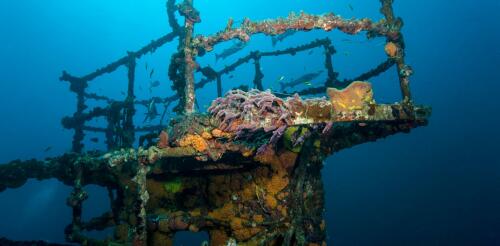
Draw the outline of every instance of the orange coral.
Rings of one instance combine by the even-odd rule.
[[[385,48],[384,49],[387,55],[392,58],[396,57],[399,51],[399,50],[398,46],[394,43],[392,42],[388,42],[385,46]]]
[[[188,134],[179,140],[179,146],[182,147],[189,147],[187,146],[193,147],[196,151],[201,152],[207,151],[208,145],[204,138],[196,134],[197,135],[189,134]]]
[[[267,196],[266,194],[265,200],[266,204],[269,208],[273,209],[277,207],[278,203],[276,199],[273,195],[268,194]]]
[[[212,134],[211,134],[208,132],[204,132],[206,131],[202,132],[201,137],[207,140],[209,140],[213,138]]]
[[[230,225],[236,239],[240,241],[244,241],[247,240],[252,237],[260,231],[262,229],[255,227],[248,227],[243,225],[243,220],[240,218],[236,217],[231,220]]]
[[[286,151],[279,155],[279,158],[282,164],[282,166],[288,170],[291,170],[295,164],[298,154],[291,151]]]
[[[279,166],[281,163],[279,158],[277,157],[273,148],[267,147],[265,147],[265,150],[261,153],[255,156],[254,158],[255,160],[264,164],[269,164],[273,166]]]
[[[209,231],[210,237],[211,245],[226,245],[229,238],[225,231],[221,230],[213,230]]]
[[[370,103],[373,103],[373,93],[372,88],[370,83],[361,81],[357,81],[352,83],[347,87],[341,90],[333,88],[328,88],[327,93],[329,96],[333,107],[336,112],[348,111],[355,110],[359,110],[364,108],[364,106]]]
[[[211,131],[211,135],[216,138],[221,138],[225,137],[228,138],[232,135],[219,129],[216,128]]]
[[[249,183],[245,185],[244,186],[241,192],[240,193],[241,200],[244,201],[253,200],[255,195],[255,184],[253,183]]]
[[[258,214],[253,216],[253,220],[258,223],[262,223],[264,221],[264,217],[262,215]]]
[[[213,218],[219,220],[225,221],[235,216],[235,214],[234,207],[232,203],[225,203],[223,207],[209,212],[208,215]]]
[[[276,173],[274,173],[270,180],[265,184],[266,189],[269,194],[275,195],[279,192],[283,190],[289,183],[289,180],[285,171],[281,169],[278,169]]]

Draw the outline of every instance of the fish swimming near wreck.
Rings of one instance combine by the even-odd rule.
[[[244,42],[238,42],[236,43],[230,47],[222,51],[222,53],[218,54],[215,55],[216,61],[217,61],[220,59],[225,59],[230,56],[240,51],[246,47],[246,43]]]
[[[158,80],[154,80],[156,81],[152,81],[150,82],[149,91],[152,92],[152,89],[157,87],[160,86],[160,81]]]
[[[151,99],[148,105],[148,110],[146,114],[146,116],[143,122],[148,122],[154,120],[159,115],[157,109],[156,105],[156,101],[153,97],[153,99]]]
[[[279,35],[275,36],[272,37],[272,46],[275,47],[278,42],[282,42],[285,39],[295,34],[297,32],[294,30],[289,30]]]
[[[319,72],[309,73],[304,75],[296,79],[286,83],[280,82],[281,90],[282,91],[283,91],[287,88],[292,88],[298,85],[303,84],[309,85],[310,83],[312,86],[311,81],[313,80],[323,73],[323,71],[317,71]]]

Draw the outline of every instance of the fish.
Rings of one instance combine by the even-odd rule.
[[[279,35],[271,37],[272,41],[272,46],[275,47],[278,42],[281,42],[285,39],[291,36],[297,32],[294,30],[287,30],[287,31]]]
[[[348,4],[349,9],[352,11],[354,11],[354,9],[352,5],[350,4]]]
[[[240,51],[245,48],[247,44],[244,42],[237,42],[230,47],[222,51],[222,53],[218,54],[215,55],[216,61],[220,60],[221,59],[225,59],[230,56]]]
[[[234,75],[230,75],[229,78],[234,78]]]
[[[347,51],[342,53],[346,56],[349,56],[351,54]]]
[[[49,146],[45,148],[44,151],[45,153],[51,150],[52,148],[52,146]]]
[[[94,137],[89,140],[92,142],[97,143],[99,140],[97,137]]]
[[[285,78],[285,76],[281,76],[278,80],[279,81],[283,81]]]
[[[159,80],[155,80],[155,81],[150,82],[150,86],[151,88],[158,87],[160,85],[160,81]]]
[[[308,56],[309,55],[313,54],[314,50],[312,50],[308,52]]]
[[[151,94],[152,90],[152,89],[158,87],[160,85],[160,81],[158,80],[154,80],[156,81],[151,81],[150,83],[149,90]]]
[[[341,41],[346,43],[357,44],[364,44],[368,42],[368,41],[357,40],[353,40],[345,38],[346,39],[342,39]]]
[[[154,73],[154,69],[152,69],[149,76],[151,79]]]
[[[155,119],[159,115],[157,109],[156,105],[156,101],[153,97],[148,104],[148,110],[146,114],[146,116],[143,122],[144,123],[148,121],[151,121]]]
[[[307,81],[303,83],[308,86],[312,86],[312,82],[311,81]]]
[[[120,93],[125,96],[127,94],[125,92],[121,91]]]
[[[148,70],[148,63],[146,61],[145,65],[145,69]]]
[[[281,91],[283,91],[287,88],[292,88],[296,86],[302,84],[306,84],[308,81],[312,85],[311,81],[313,80],[323,73],[323,71],[317,71],[319,72],[309,73],[304,75],[300,77],[299,78],[286,83],[281,82],[280,81]]]

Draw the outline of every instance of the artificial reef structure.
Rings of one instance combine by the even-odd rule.
[[[291,13],[288,17],[258,21],[245,20],[237,27],[231,18],[224,29],[212,35],[194,35],[195,26],[201,19],[191,0],[179,2],[167,0],[167,15],[172,32],[90,74],[76,77],[64,71],[60,79],[69,82],[70,88],[77,96],[76,113],[62,120],[63,127],[74,130],[71,153],[43,160],[14,161],[0,166],[0,191],[21,186],[30,178],[41,180],[54,178],[75,188],[66,202],[73,210],[72,220],[64,232],[68,242],[86,245],[171,245],[176,231],[208,231],[209,245],[325,245],[324,197],[321,171],[324,158],[340,150],[426,125],[430,114],[430,108],[416,105],[412,100],[409,85],[412,68],[405,63],[405,45],[401,30],[403,21],[393,15],[392,0],[380,0],[384,19],[377,21],[366,19],[345,19],[332,13],[321,15]],[[387,61],[353,79],[340,80],[332,64],[332,57],[336,52],[331,40],[322,39],[296,47],[266,52],[256,50],[218,71],[209,66],[202,67],[196,62],[196,58],[214,50],[218,44],[235,39],[248,43],[251,36],[258,34],[277,36],[289,31],[300,32],[317,29],[327,31],[337,30],[352,35],[364,32],[370,38],[385,37]],[[272,56],[293,55],[315,48],[324,48],[324,61],[327,78],[322,86],[291,92],[272,92],[263,88],[260,58]],[[173,40],[178,40],[178,51],[171,57],[168,75],[176,94],[168,97],[138,100],[134,93],[136,60]],[[88,84],[98,77],[113,72],[124,65],[127,69],[128,87],[125,99],[120,101],[86,91]],[[386,71],[396,65],[403,100],[393,104],[379,104],[374,100],[372,87],[368,80]],[[137,107],[158,104],[168,105],[178,101],[175,110],[179,114],[166,125],[141,127],[133,125]],[[88,221],[82,221],[82,205],[88,197],[84,187],[91,184],[102,186],[109,191],[110,211]],[[230,90],[223,95],[222,76],[251,61],[255,64],[254,88]],[[195,91],[214,81],[217,83],[217,96],[205,113],[195,113]],[[83,139],[88,131],[105,134],[108,151],[83,151]],[[114,227],[114,237],[102,240],[85,237],[85,231],[102,230]],[[97,117],[105,117],[108,126],[103,128],[87,126],[88,122]],[[91,108],[85,103],[89,99],[103,101],[108,106]],[[42,241],[18,242],[2,239],[2,243],[15,245],[25,243],[46,244]],[[182,25],[176,19],[176,11],[185,19]],[[197,71],[204,76],[196,83],[194,75]],[[307,98],[303,96],[321,94],[326,96]],[[132,146],[138,138],[140,147]]]

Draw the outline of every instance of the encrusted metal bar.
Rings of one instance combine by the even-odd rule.
[[[410,81],[410,76],[414,73],[411,67],[405,63],[405,45],[403,35],[401,31],[403,24],[402,18],[396,18],[393,11],[393,0],[380,0],[382,7],[380,11],[384,16],[386,20],[386,25],[391,31],[391,35],[387,35],[387,43],[385,47],[386,52],[390,58],[394,59],[397,65],[397,68],[401,91],[403,98],[403,103],[411,104],[411,100]]]
[[[136,58],[134,54],[130,53],[129,55],[130,59],[127,65],[128,71],[128,82],[127,97],[125,100],[125,106],[124,111],[125,119],[123,124],[123,128],[122,143],[120,147],[132,147],[135,139],[134,123],[135,107],[134,103],[135,99],[134,89],[135,83]]]
[[[254,61],[255,71],[254,80],[253,82],[256,89],[260,90],[264,90],[264,88],[262,84],[262,80],[264,77],[264,75],[261,70],[260,61],[260,54],[257,52],[256,52]]]
[[[390,31],[383,22],[374,23],[369,19],[356,19],[346,20],[339,16],[330,13],[322,15],[313,15],[301,12],[299,15],[292,13],[286,18],[271,19],[257,22],[253,22],[246,18],[241,27],[235,28],[230,27],[213,35],[207,36],[198,35],[193,41],[193,45],[198,49],[202,49],[206,51],[211,51],[215,45],[233,39],[238,39],[245,42],[249,41],[250,36],[257,34],[274,35],[278,35],[290,30],[295,30],[308,31],[316,29],[320,29],[326,31],[330,31],[336,29],[348,34],[356,34],[362,31],[367,31],[372,35],[378,35],[382,36],[391,35]]]
[[[183,53],[184,63],[183,61],[184,84],[185,82],[184,97],[184,114],[190,114],[194,113],[195,109],[195,91],[194,72],[197,65],[195,61],[195,53],[192,46],[192,40],[195,22],[200,22],[198,13],[193,6],[193,0],[184,0],[184,1],[179,8],[181,15],[185,16],[184,29],[184,33],[181,40],[182,44],[181,48]]]
[[[129,54],[109,64],[104,67],[100,68],[93,72],[87,75],[81,76],[81,79],[85,81],[91,81],[98,77],[103,75],[107,73],[112,73],[121,66],[127,65],[130,59]],[[178,33],[174,32],[169,33],[163,36],[158,39],[151,41],[151,43],[137,51],[133,52],[134,56],[139,59],[144,55],[156,51],[156,49],[173,40],[178,37]],[[69,75],[65,72],[63,72],[63,76],[61,76],[60,80],[65,81],[71,82],[66,75]]]

